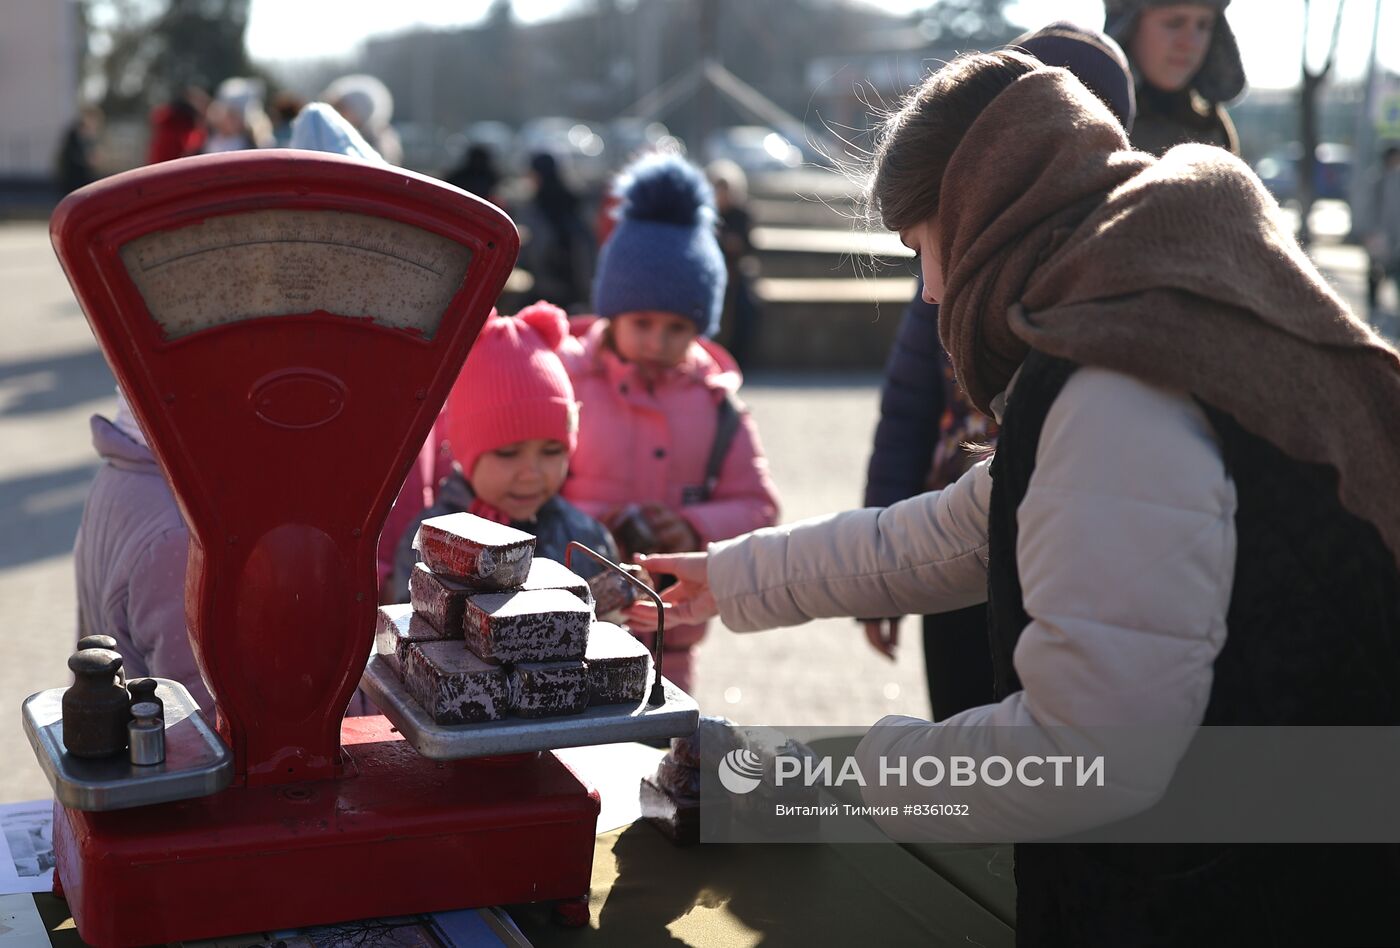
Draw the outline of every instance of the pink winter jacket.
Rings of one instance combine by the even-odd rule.
[[[718,406],[727,392],[737,391],[742,377],[734,360],[721,346],[702,338],[692,345],[685,361],[648,392],[633,367],[604,344],[606,320],[584,317],[570,320],[574,337],[565,341],[561,354],[581,405],[579,439],[562,492],[566,499],[600,521],[630,502],[659,502],[675,510],[692,526],[703,543],[726,539],[777,523],[778,499],[751,415],[741,412],[741,424],[729,449],[714,494],[707,502],[682,505],[684,489],[701,486],[718,421]]]

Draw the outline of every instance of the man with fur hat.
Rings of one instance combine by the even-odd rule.
[[[1137,116],[1129,138],[1133,147],[1159,156],[1175,145],[1191,142],[1214,144],[1239,154],[1238,137],[1222,105],[1239,97],[1247,85],[1236,41],[1224,14],[1230,0],[1203,0],[1191,3],[1175,3],[1158,0],[1105,0],[1106,15],[1105,32],[1119,42],[1127,53],[1136,82]]]

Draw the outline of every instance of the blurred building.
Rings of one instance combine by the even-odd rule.
[[[931,42],[923,31],[905,22],[868,31],[848,38],[849,47],[839,52],[815,55],[806,63],[805,78],[811,93],[812,108],[828,126],[845,130],[855,141],[878,125],[884,110],[893,107],[931,72],[958,55],[959,47]]]
[[[705,51],[697,36],[709,31],[713,57],[734,75],[791,115],[806,116],[812,104],[811,63],[815,57],[860,55],[887,46],[881,37],[912,37],[918,45],[918,16],[888,14],[873,6],[827,0],[726,0],[714,7],[715,22],[704,24],[700,4],[641,0],[625,9],[615,0],[602,0],[559,17],[530,24],[515,23],[499,3],[480,25],[458,30],[415,29],[367,41],[357,67],[378,76],[390,87],[396,99],[396,125],[459,130],[474,122],[499,121],[517,128],[529,120],[563,116],[596,123],[608,123],[663,85],[698,68]],[[729,107],[722,97],[701,95],[678,98],[659,119],[684,138],[703,128],[747,123],[753,119]]]
[[[56,155],[62,135],[77,115],[82,36],[78,4],[72,0],[46,0],[42,2],[6,3],[0,33],[0,185],[8,189],[47,184],[52,177]]]

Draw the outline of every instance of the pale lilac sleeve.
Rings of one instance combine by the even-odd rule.
[[[140,653],[149,675],[176,680],[183,684],[206,713],[212,715],[214,703],[197,667],[188,633],[185,616],[184,589],[188,550],[188,534],[182,528],[161,534],[146,550],[132,571],[128,593],[127,616],[133,644]]]

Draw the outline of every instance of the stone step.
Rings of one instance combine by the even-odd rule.
[[[848,229],[853,226],[863,226],[861,183],[845,176],[821,169],[801,169],[797,171],[764,175],[751,175],[749,179],[749,209],[755,222],[764,225]]]
[[[765,369],[800,370],[882,370],[891,349],[903,311],[903,304],[839,303],[826,302],[819,304],[772,303],[765,305],[763,318],[756,341],[753,366]]]
[[[758,279],[754,289],[762,300],[762,317],[755,346],[755,366],[779,369],[856,369],[879,370],[884,366],[905,308],[914,293],[916,282],[911,278],[884,278],[860,279]]]
[[[785,278],[838,278],[905,275],[914,273],[912,253],[902,245],[896,236],[883,231],[787,228],[765,227],[754,228],[751,236],[763,277]]]
[[[765,226],[827,228],[859,228],[865,226],[864,217],[852,202],[789,195],[784,197],[750,199],[749,210],[755,222]]]
[[[917,283],[912,277],[889,276],[885,277],[830,278],[812,279],[763,277],[753,282],[755,291],[764,302],[810,306],[828,304],[843,306],[855,304],[875,305],[892,304],[902,306],[911,300]]]

